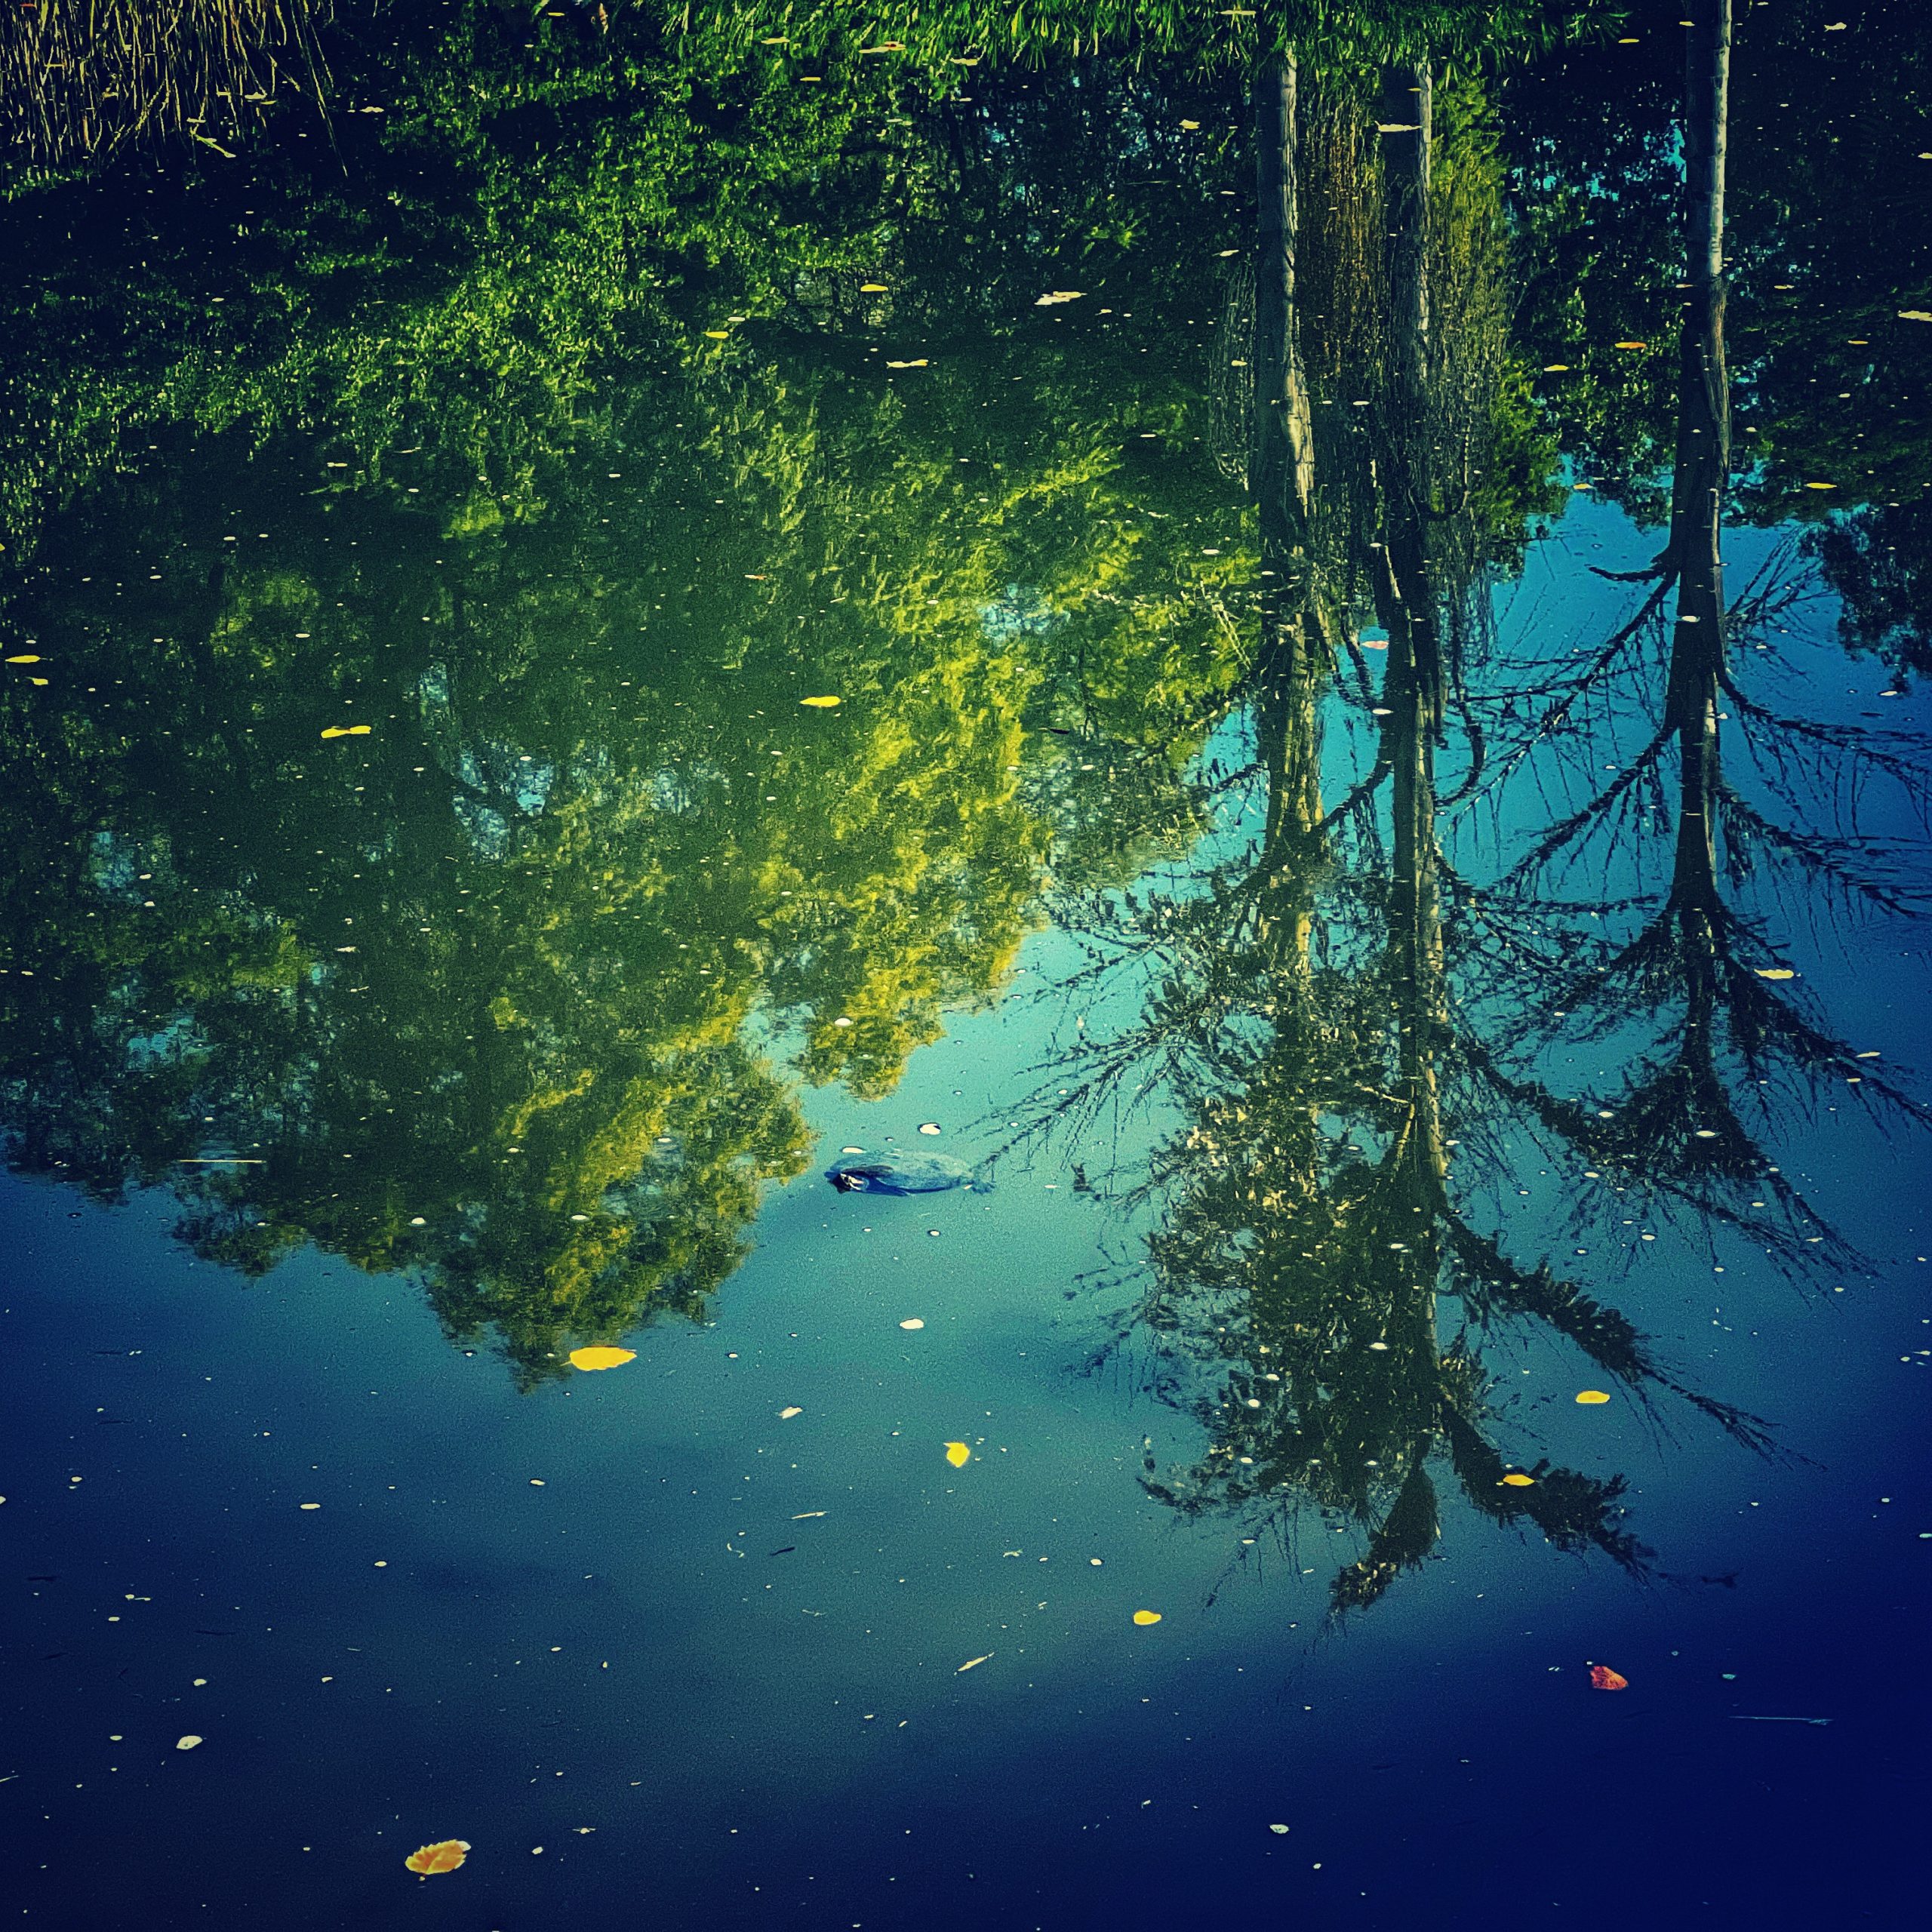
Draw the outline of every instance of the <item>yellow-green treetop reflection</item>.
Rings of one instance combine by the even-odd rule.
[[[611,1338],[660,1309],[694,1312],[742,1257],[761,1183],[798,1174],[807,1149],[793,1091],[800,1077],[882,1094],[949,1004],[993,993],[1049,875],[1116,880],[1192,833],[1189,752],[1237,685],[1244,645],[1224,603],[1244,562],[1238,512],[1192,445],[1174,357],[1078,357],[1032,308],[1040,271],[1012,248],[1007,157],[964,156],[955,186],[984,205],[986,248],[954,272],[1020,331],[949,321],[947,354],[897,354],[934,321],[844,284],[768,338],[717,315],[728,339],[633,313],[555,410],[521,412],[529,392],[470,336],[410,340],[463,407],[366,410],[364,389],[260,380],[245,463],[175,378],[179,333],[146,315],[127,371],[167,466],[139,463],[36,510],[43,531],[6,614],[41,661],[6,692],[8,806],[26,832],[5,894],[6,1121],[16,1162],[112,1198],[131,1183],[168,1182],[200,1252],[257,1272],[301,1241],[421,1278],[453,1337],[495,1334],[525,1380],[555,1373],[574,1342]],[[788,260],[781,234],[753,272],[765,287],[823,287],[816,236]],[[1131,282],[1131,251],[1118,241],[1091,272]],[[863,154],[841,192],[872,208],[876,184]],[[1041,153],[1060,145],[1051,110],[1032,110]],[[337,325],[322,314],[301,331],[328,355]]]

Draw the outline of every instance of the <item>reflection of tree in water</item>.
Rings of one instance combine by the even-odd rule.
[[[1766,1137],[1782,1118],[1822,1106],[1827,1091],[1887,1121],[1924,1120],[1918,1103],[1822,1020],[1764,920],[1740,906],[1740,890],[1764,878],[1775,898],[1833,921],[1898,912],[1918,896],[1906,855],[1860,824],[1866,792],[1881,783],[1924,809],[1927,774],[1908,738],[1781,712],[1754,694],[1740,675],[1740,656],[1767,651],[1806,588],[1788,552],[1775,555],[1736,608],[1727,608],[1721,537],[1731,466],[1725,321],[1724,187],[1729,68],[1728,8],[1703,7],[1690,41],[1685,149],[1688,271],[1679,334],[1676,454],[1666,544],[1640,580],[1652,583],[1636,613],[1574,667],[1494,700],[1507,773],[1539,752],[1538,783],[1568,792],[1566,808],[1484,898],[1498,924],[1535,916],[1571,879],[1619,875],[1629,881],[1624,915],[1643,904],[1653,842],[1668,839],[1669,869],[1660,904],[1626,938],[1571,937],[1564,958],[1549,957],[1549,993],[1522,1005],[1513,1028],[1494,1042],[1494,1078],[1560,1143],[1681,1215],[1687,1232],[1743,1230],[1790,1269],[1854,1259],[1768,1154]],[[1505,1074],[1553,1014],[1566,1040],[1604,1041],[1647,1027],[1651,1044],[1632,1047],[1622,1088],[1593,1103],[1561,1099],[1534,1078]],[[1720,727],[1735,721],[1746,754],[1746,783],[1725,771]],[[1626,754],[1604,780],[1603,752],[1622,746]]]
[[[611,1337],[660,1309],[694,1313],[743,1257],[762,1184],[799,1173],[809,1145],[795,1099],[800,1078],[884,1094],[949,1005],[988,996],[1027,924],[1069,794],[1108,832],[1081,850],[1089,875],[1118,878],[1123,857],[1175,841],[1189,807],[1167,721],[1225,684],[1221,638],[1191,503],[1155,451],[1122,464],[1120,413],[1171,423],[1185,398],[1165,373],[1065,392],[1066,353],[1043,339],[1008,417],[989,426],[971,358],[909,389],[852,369],[878,333],[860,305],[852,334],[777,366],[747,346],[726,362],[627,322],[632,358],[589,423],[567,411],[515,424],[521,481],[503,514],[485,514],[457,432],[419,450],[344,401],[345,441],[318,451],[285,435],[283,392],[262,384],[260,455],[236,483],[224,452],[170,426],[178,460],[81,497],[48,533],[10,612],[45,654],[57,698],[18,681],[6,704],[7,804],[19,859],[0,907],[11,973],[0,983],[11,1156],[112,1201],[132,1186],[166,1181],[186,1204],[181,1232],[208,1256],[257,1274],[301,1243],[418,1276],[453,1337],[497,1335],[525,1380],[553,1374],[572,1341]],[[1026,728],[1039,718],[1132,755],[1132,788],[1066,780],[1069,739]],[[835,243],[815,234],[793,261],[781,232],[750,279],[811,278]],[[165,415],[177,368],[164,352],[139,371],[146,409]],[[486,412],[488,386],[461,344],[444,378]],[[860,220],[877,221],[872,174],[848,184]],[[1134,507],[1165,488],[1170,513],[1151,531]],[[315,360],[334,355],[335,318],[318,315]],[[337,720],[372,724],[368,738],[319,739]],[[978,190],[992,214],[1014,199],[999,179]],[[236,530],[273,531],[275,543],[236,548]]]
[[[1205,1457],[1149,1485],[1180,1508],[1284,1525],[1305,1503],[1366,1534],[1366,1550],[1333,1582],[1337,1611],[1371,1602],[1434,1546],[1445,1474],[1481,1512],[1640,1571],[1646,1556],[1623,1520],[1623,1479],[1511,1461],[1489,1398],[1481,1337],[1498,1323],[1545,1331],[1663,1421],[1671,1395],[1755,1449],[1769,1446],[1762,1423],[1676,1377],[1628,1318],[1545,1261],[1518,1259],[1507,1234],[1465,1204],[1538,1146],[1592,1163],[1585,1218],[1611,1222],[1641,1199],[1676,1204],[1697,1229],[1733,1226],[1795,1265],[1847,1258],[1766,1154],[1762,1134],[1791,1095],[1780,1076],[1846,1081],[1882,1112],[1919,1110],[1789,997],[1764,939],[1719,890],[1757,845],[1857,898],[1894,903],[1899,884],[1854,869],[1852,842],[1789,829],[1724,780],[1716,749],[1721,703],[1784,756],[1789,796],[1816,786],[1815,763],[1858,756],[1909,777],[1906,757],[1826,727],[1779,718],[1742,689],[1727,655],[1718,541],[1726,474],[1721,265],[1712,261],[1722,69],[1709,57],[1690,92],[1693,261],[1680,386],[1672,532],[1644,617],[1607,651],[1524,694],[1463,697],[1484,548],[1466,505],[1443,500],[1440,425],[1480,463],[1487,432],[1479,388],[1466,409],[1417,396],[1448,360],[1432,340],[1431,297],[1454,315],[1456,283],[1415,275],[1411,208],[1438,221],[1426,91],[1398,73],[1384,97],[1383,331],[1363,457],[1311,412],[1315,495],[1355,539],[1352,555],[1331,560],[1295,491],[1259,507],[1296,580],[1285,594],[1264,578],[1251,774],[1267,788],[1263,832],[1189,897],[1094,897],[1083,907],[1093,983],[1129,968],[1155,989],[1140,1023],[1088,1044],[1054,1072],[1032,1124],[1091,1119],[1127,1093],[1174,1100],[1189,1121],[1137,1192],[1159,1204],[1139,1319],[1156,1339],[1158,1383],[1210,1430]],[[1551,735],[1591,768],[1604,761],[1580,693],[1614,687],[1605,718],[1643,702],[1621,654],[1676,588],[1679,608],[1642,766],[1549,828],[1519,868],[1483,885],[1444,858],[1435,761],[1449,717],[1469,718],[1460,797],[1524,776],[1550,783]],[[1647,801],[1629,832],[1675,829],[1664,905],[1629,944],[1585,949],[1603,898],[1568,905],[1538,889],[1549,867],[1633,791]],[[1321,638],[1345,634],[1361,596],[1310,614],[1324,586],[1363,586],[1389,644],[1374,764],[1343,801],[1324,812],[1318,780]],[[1601,1104],[1562,1100],[1534,1072],[1535,1020],[1551,1009],[1607,1042],[1669,1002],[1683,1011],[1673,1054],[1633,1063],[1626,1092]],[[1780,608],[1775,580],[1746,601],[1758,624]],[[1667,757],[1680,768],[1674,816],[1658,775]],[[1398,90],[1424,103],[1418,113],[1387,107]]]

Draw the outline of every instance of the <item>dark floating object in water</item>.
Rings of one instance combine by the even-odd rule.
[[[841,1192],[867,1192],[903,1195],[937,1192],[976,1184],[973,1171],[964,1163],[949,1155],[909,1153],[839,1161],[826,1171],[826,1178]]]

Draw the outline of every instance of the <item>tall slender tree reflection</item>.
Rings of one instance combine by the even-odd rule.
[[[1538,837],[1493,898],[1527,915],[1558,880],[1621,865],[1634,882],[1644,874],[1643,844],[1669,836],[1669,869],[1660,905],[1626,940],[1583,945],[1584,965],[1556,974],[1552,996],[1522,1008],[1516,1044],[1536,1035],[1553,1008],[1570,1037],[1604,1038],[1647,1023],[1657,1044],[1632,1057],[1620,1090],[1592,1105],[1559,1099],[1534,1078],[1497,1081],[1570,1146],[1681,1213],[1690,1230],[1744,1227],[1791,1269],[1854,1258],[1773,1157],[1766,1140],[1783,1111],[1820,1104],[1824,1091],[1857,1099],[1885,1119],[1924,1121],[1920,1103],[1831,1028],[1800,995],[1775,933],[1735,900],[1735,891],[1761,872],[1798,884],[1807,903],[1866,915],[1900,910],[1915,894],[1897,851],[1860,833],[1857,799],[1867,780],[1883,780],[1924,804],[1926,771],[1906,740],[1779,712],[1752,694],[1740,673],[1740,646],[1765,649],[1776,618],[1804,594],[1789,555],[1774,560],[1735,610],[1727,607],[1722,542],[1732,464],[1725,324],[1724,205],[1730,42],[1729,0],[1703,0],[1687,34],[1684,103],[1685,266],[1676,389],[1676,443],[1665,546],[1636,580],[1653,581],[1637,613],[1548,691],[1503,697],[1500,711],[1524,715],[1504,763],[1514,771],[1534,752],[1590,771],[1634,728],[1645,736],[1608,782],[1586,780],[1581,798]],[[1734,718],[1744,734],[1754,787],[1726,773],[1720,726]],[[1851,821],[1835,829],[1805,822],[1847,799]],[[1643,662],[1647,645],[1662,654],[1660,698]],[[1675,592],[1666,645],[1663,610]]]
[[[1511,1234],[1471,1205],[1527,1145],[1577,1129],[1570,1150],[1609,1161],[1599,1118],[1626,1137],[1606,1204],[1632,1174],[1686,1192],[1681,1143],[1658,1135],[1641,1106],[1586,1109],[1504,1069],[1568,943],[1546,932],[1564,908],[1533,900],[1520,873],[1491,888],[1449,865],[1442,852],[1438,758],[1453,747],[1458,798],[1484,784],[1479,704],[1463,693],[1497,540],[1477,500],[1504,439],[1508,377],[1498,306],[1481,299],[1481,251],[1451,231],[1468,151],[1442,152],[1428,73],[1397,66],[1385,73],[1377,112],[1382,165],[1352,185],[1382,236],[1378,326],[1356,339],[1366,429],[1312,407],[1314,497],[1329,495],[1327,518],[1294,488],[1294,410],[1266,408],[1275,386],[1291,404],[1297,358],[1275,348],[1271,85],[1263,75],[1255,480],[1263,547],[1253,774],[1266,788],[1264,829],[1253,851],[1221,866],[1205,894],[1090,902],[1084,910],[1096,975],[1129,963],[1157,989],[1142,1023],[1086,1044],[1041,1094],[1036,1131],[1095,1112],[1123,1091],[1165,1091],[1189,1119],[1138,1191],[1158,1208],[1138,1320],[1158,1339],[1161,1384],[1198,1414],[1214,1440],[1202,1461],[1149,1482],[1176,1506],[1287,1527],[1309,1503],[1364,1542],[1331,1586],[1337,1612],[1367,1605],[1435,1546],[1445,1478],[1481,1514],[1641,1572],[1647,1557],[1625,1520],[1623,1478],[1552,1467],[1506,1435],[1481,1358],[1484,1334],[1499,1323],[1543,1331],[1669,1425],[1670,1398],[1758,1450],[1769,1444],[1764,1424],[1675,1376],[1634,1323],[1581,1282],[1515,1251]],[[1669,570],[1684,589],[1661,740],[1679,749],[1691,831],[1678,842],[1667,931],[1697,979],[1690,1032],[1708,1038],[1723,982],[1712,819],[1721,798],[1715,731],[1727,684],[1718,534],[1724,460],[1721,266],[1703,246],[1688,288]],[[1319,798],[1319,636],[1334,634],[1366,603],[1387,639],[1371,768],[1329,813]],[[1694,232],[1721,222],[1721,112],[1709,113],[1709,58],[1700,83],[1706,137],[1690,146]],[[1727,1073],[1712,1060],[1678,1069],[1670,1105],[1713,1120]],[[1706,1162],[1743,1160],[1720,1126],[1686,1131]],[[1795,1025],[1761,976],[1732,968],[1789,1039]],[[1324,560],[1312,531],[1347,532],[1347,550]],[[1340,595],[1312,626],[1318,583]],[[1304,227],[1299,261],[1324,254]]]

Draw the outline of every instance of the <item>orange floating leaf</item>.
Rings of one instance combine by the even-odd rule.
[[[1628,1680],[1613,1669],[1604,1665],[1595,1665],[1590,1667],[1589,1675],[1592,1687],[1596,1690],[1610,1691],[1620,1690],[1628,1687]]]
[[[447,1874],[462,1866],[471,1847],[469,1841],[452,1839],[423,1846],[410,1855],[404,1861],[409,1869],[421,1876]]]
[[[1512,1472],[1504,1475],[1500,1480],[1501,1485],[1515,1487],[1524,1487],[1534,1485],[1534,1479],[1527,1474],[1519,1472]]]

